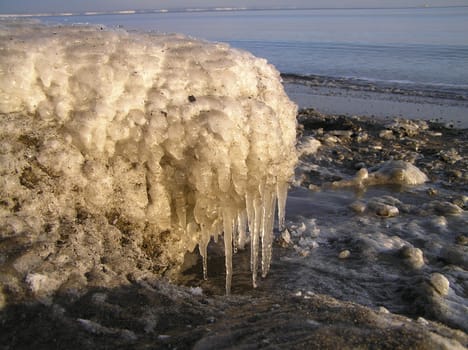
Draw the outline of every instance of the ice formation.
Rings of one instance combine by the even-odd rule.
[[[50,27],[39,24],[2,21],[0,25],[0,87],[1,139],[1,199],[10,203],[12,197],[21,202],[18,212],[1,207],[1,222],[13,232],[26,228],[39,233],[45,226],[52,227],[64,217],[75,217],[79,211],[105,216],[111,225],[118,221],[143,232],[141,237],[135,237],[138,246],[153,239],[160,266],[173,266],[182,262],[186,251],[192,251],[198,246],[204,262],[204,273],[206,277],[207,246],[211,238],[224,237],[226,264],[226,291],[230,291],[233,251],[245,245],[247,230],[251,237],[251,262],[253,281],[255,286],[260,254],[262,276],[267,275],[270,266],[275,206],[283,226],[288,182],[291,178],[296,161],[295,144],[296,107],[285,94],[277,71],[263,59],[219,43],[209,43],[177,35],[140,34],[89,26]]]
[[[426,174],[424,173],[414,165],[408,162],[400,160],[393,161],[387,161],[376,167],[370,172],[365,168],[360,169],[352,179],[333,182],[332,187],[360,186],[381,185],[421,185],[429,180]]]

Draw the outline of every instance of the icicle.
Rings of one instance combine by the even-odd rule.
[[[288,187],[288,183],[286,182],[282,182],[278,181],[277,184],[277,195],[278,217],[278,227],[280,231],[283,231],[285,227],[285,211],[287,195]]]
[[[258,287],[257,286],[258,256],[259,254],[259,240],[261,219],[262,215],[261,214],[261,204],[258,193],[254,194],[250,193],[247,193],[246,198],[247,213],[249,225],[249,229],[251,236],[251,260],[252,282],[254,288]]]
[[[233,239],[232,237],[233,243],[233,248],[235,255],[238,251],[238,245],[239,237],[238,239],[239,234],[238,225],[238,221],[236,218],[237,215],[236,214],[233,218]]]
[[[232,240],[233,232],[233,217],[229,209],[225,209],[223,215],[224,237],[225,258],[226,278],[225,283],[226,295],[230,295],[231,288],[232,274],[232,250],[233,238]]]
[[[262,238],[262,277],[265,278],[268,273],[270,267],[271,261],[272,252],[273,234],[273,230],[274,218],[276,195],[275,191],[271,188],[267,188],[264,192],[264,196],[262,224],[261,234]]]
[[[186,179],[185,175],[181,172],[176,172],[174,175],[175,184],[176,188],[174,192],[174,197],[176,212],[178,219],[180,227],[185,228],[187,224],[186,219],[186,200],[184,190]]]
[[[203,276],[204,280],[207,280],[208,276],[207,271],[207,247],[209,243],[209,235],[204,235],[202,231],[202,237],[199,242],[199,251],[203,261]]]
[[[238,227],[237,225],[238,233],[238,240],[237,244],[239,249],[243,249],[245,248],[246,238],[247,218],[247,212],[243,209],[238,215]]]

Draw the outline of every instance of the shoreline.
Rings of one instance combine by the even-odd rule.
[[[322,113],[330,115],[358,116],[368,116],[373,118],[384,119],[396,117],[413,120],[417,119],[441,123],[450,128],[468,129],[468,96],[464,90],[456,89],[442,89],[438,91],[425,88],[419,88],[415,85],[387,84],[382,84],[355,79],[337,79],[326,77],[305,77],[288,74],[282,74],[283,84],[288,95],[301,109],[312,108]]]

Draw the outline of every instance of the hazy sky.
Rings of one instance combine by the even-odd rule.
[[[247,7],[252,8],[259,7],[263,8],[274,7],[300,7],[304,8],[319,7],[398,7],[421,6],[426,4],[430,6],[450,6],[457,5],[468,6],[468,0],[312,0],[257,0],[253,1],[245,0],[133,0],[0,0],[0,13],[27,13],[50,12],[65,12],[104,11],[134,9],[182,8],[201,7]]]

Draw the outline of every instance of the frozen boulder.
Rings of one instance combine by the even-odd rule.
[[[90,26],[46,26],[35,23],[1,21],[0,26],[0,86],[1,202],[0,220],[10,236],[28,233],[31,241],[57,239],[64,221],[70,225],[68,232],[76,232],[80,240],[86,241],[90,231],[86,225],[93,221],[94,254],[109,254],[117,250],[106,248],[107,235],[124,235],[121,241],[130,246],[138,257],[145,255],[155,260],[154,266],[164,270],[180,265],[186,252],[199,248],[206,268],[207,245],[211,237],[224,236],[226,260],[226,290],[230,289],[233,248],[244,245],[247,226],[251,236],[253,277],[255,285],[259,253],[261,249],[263,277],[270,267],[274,212],[277,204],[280,226],[283,222],[288,182],[292,176],[297,157],[295,149],[296,106],[285,95],[277,70],[263,59],[220,43],[210,43],[178,35],[141,34]],[[85,253],[73,259],[86,261],[80,274],[92,269],[99,259],[86,258]],[[59,259],[59,251],[51,251],[49,259]],[[33,286],[43,286],[41,281],[31,280]]]
[[[400,161],[389,161],[382,164],[374,171],[370,173],[367,182],[370,184],[385,184],[408,185],[419,185],[428,181],[426,174],[425,174],[415,166],[409,162],[398,160]]]

